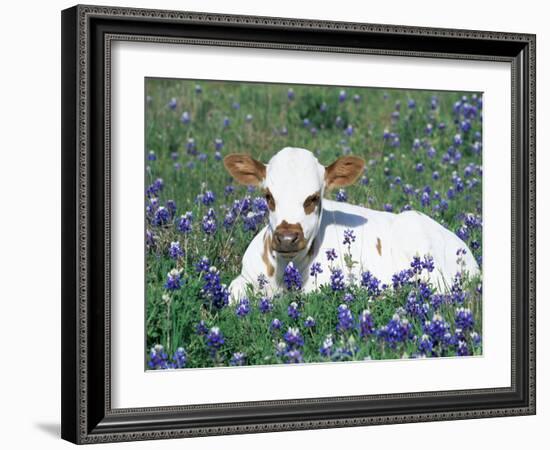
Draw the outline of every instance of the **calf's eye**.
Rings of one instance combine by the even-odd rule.
[[[267,203],[268,207],[271,211],[274,211],[275,209],[275,201],[272,195],[268,189],[265,193],[265,199]]]
[[[312,213],[315,209],[315,208],[318,204],[320,199],[320,194],[316,193],[306,198],[303,205],[305,213],[308,214]]]

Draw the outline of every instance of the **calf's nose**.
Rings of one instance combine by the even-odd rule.
[[[300,233],[293,231],[276,231],[273,237],[275,246],[278,251],[286,252],[295,251],[300,238]]]

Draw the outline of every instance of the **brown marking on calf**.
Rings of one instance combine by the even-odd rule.
[[[266,200],[269,210],[273,212],[274,210],[275,212],[275,200],[268,187],[264,191],[265,200]]]
[[[269,259],[269,254],[271,247],[271,238],[270,236],[267,232],[264,238],[264,247],[262,255],[262,259],[266,268],[266,272],[269,277],[272,277],[274,273],[274,267],[271,263]]]
[[[318,191],[313,194],[307,197],[304,202],[303,205],[305,213],[309,215],[309,214],[313,213],[317,205],[319,205],[320,199],[320,191]]]
[[[382,256],[382,251],[381,242],[380,238],[377,238],[376,249],[379,255]]]

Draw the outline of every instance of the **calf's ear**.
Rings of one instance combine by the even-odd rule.
[[[266,166],[262,163],[245,154],[230,154],[225,157],[223,161],[226,169],[238,183],[245,185],[252,185],[256,186],[262,184],[266,175]]]
[[[359,177],[363,171],[365,164],[364,160],[362,158],[355,156],[344,156],[339,158],[331,164],[325,168],[325,178],[326,188],[328,189],[347,186],[353,184]]]

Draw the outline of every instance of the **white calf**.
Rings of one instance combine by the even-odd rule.
[[[323,198],[324,190],[351,185],[363,172],[364,161],[356,156],[343,156],[325,168],[311,152],[304,149],[287,147],[280,151],[265,165],[244,154],[230,154],[224,160],[225,167],[238,182],[247,185],[256,185],[263,189],[269,209],[269,224],[254,237],[243,257],[241,274],[230,285],[232,302],[245,295],[248,287],[258,288],[258,277],[263,274],[268,280],[267,291],[273,294],[284,289],[283,274],[290,261],[301,273],[304,291],[314,290],[319,285],[330,282],[330,272],[326,258],[326,250],[336,249],[337,259],[332,262],[332,268],[340,267],[348,277],[350,272],[344,261],[344,255],[349,252],[356,263],[351,270],[351,276],[358,280],[361,273],[368,270],[383,283],[391,284],[392,275],[408,267],[414,256],[432,255],[435,268],[430,274],[425,274],[439,291],[443,291],[449,286],[458,270],[463,269],[473,276],[480,272],[477,263],[465,243],[453,233],[420,212],[408,211],[397,214],[378,211],[346,203],[336,202]],[[311,265],[316,262],[322,263],[323,271],[316,279],[309,276]],[[343,244],[345,230],[352,229],[356,239],[348,246]],[[462,259],[463,268],[457,265],[457,252],[461,248],[466,252]]]

